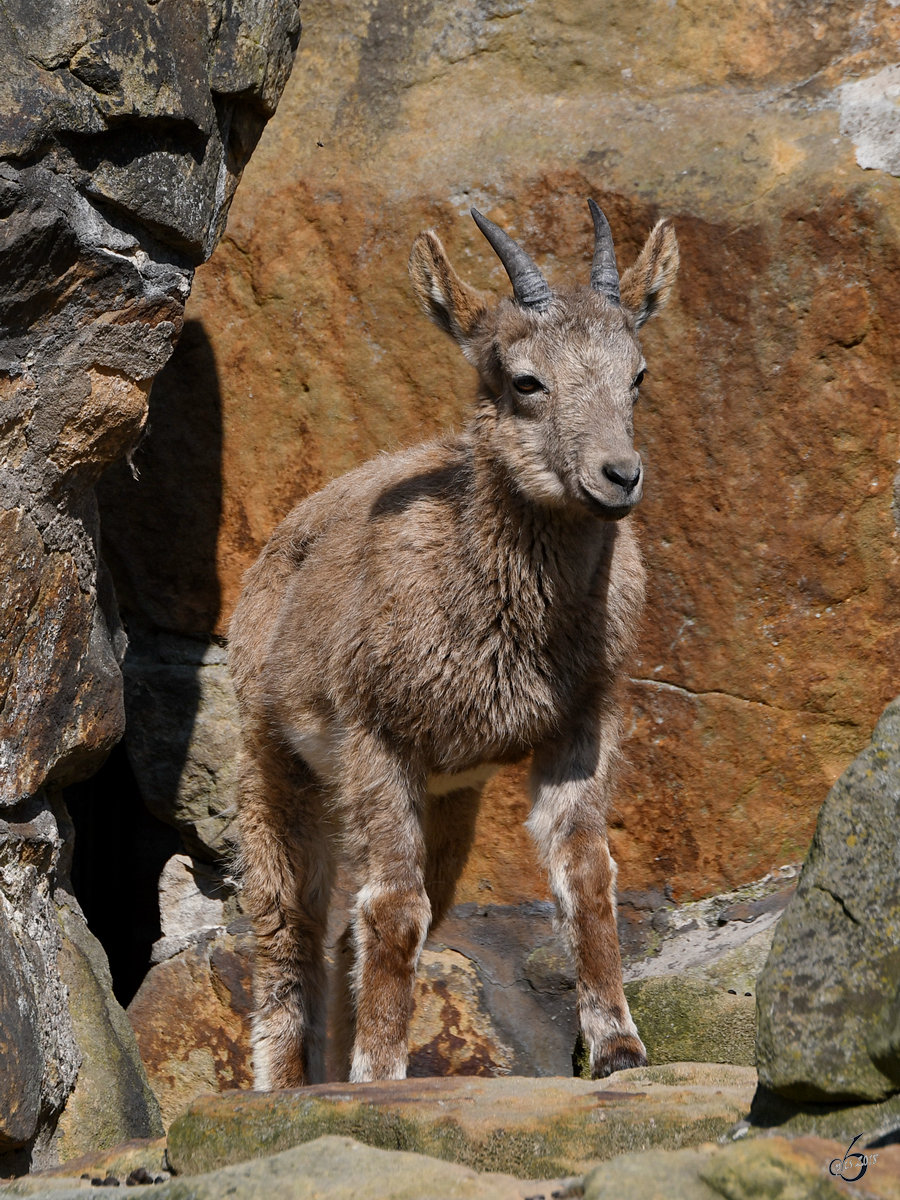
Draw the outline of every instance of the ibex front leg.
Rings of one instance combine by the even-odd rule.
[[[591,1077],[601,1078],[615,1071],[646,1064],[646,1052],[632,1020],[624,993],[616,919],[616,867],[609,851],[606,833],[607,784],[617,741],[613,728],[605,741],[597,734],[586,732],[544,747],[535,754],[532,778],[534,806],[528,823],[548,871],[564,931],[576,964],[578,1021],[590,1051]]]
[[[368,738],[358,743],[349,757],[341,793],[351,854],[364,883],[358,893],[352,921],[352,964],[349,977],[356,1025],[349,1079],[353,1082],[406,1078],[408,1028],[412,1010],[416,966],[430,925],[431,912],[424,881],[425,849],[421,823],[422,787],[415,788],[402,764],[393,760],[380,743]]]

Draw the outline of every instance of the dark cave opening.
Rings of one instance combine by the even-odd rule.
[[[71,876],[73,890],[91,931],[101,943],[109,961],[115,997],[124,1008],[130,1003],[150,968],[152,944],[161,936],[158,883],[165,861],[182,849],[179,833],[153,816],[145,807],[123,743],[115,746],[102,768],[92,778],[65,789],[63,796],[75,829]]]

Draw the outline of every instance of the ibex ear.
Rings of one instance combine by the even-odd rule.
[[[440,240],[433,231],[425,231],[416,237],[410,254],[409,270],[414,290],[424,310],[433,322],[455,339],[465,351],[467,342],[487,307],[487,298],[480,292],[464,283],[457,275],[450,264]]]
[[[620,286],[622,306],[630,310],[635,318],[636,327],[640,327],[663,307],[669,298],[677,273],[680,259],[677,241],[673,227],[666,220],[660,220],[651,232],[636,262],[623,275]]]

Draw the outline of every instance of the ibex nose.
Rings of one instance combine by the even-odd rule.
[[[630,457],[606,462],[603,467],[603,475],[613,483],[621,487],[627,494],[632,492],[640,481],[642,468],[640,456],[636,453]]]

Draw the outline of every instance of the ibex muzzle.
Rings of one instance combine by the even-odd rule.
[[[623,991],[616,927],[615,870],[605,832],[621,720],[614,686],[632,642],[643,599],[644,573],[629,513],[642,494],[641,460],[633,447],[632,413],[644,367],[636,330],[666,299],[679,262],[674,232],[663,222],[652,231],[636,263],[619,278],[607,222],[593,203],[595,247],[588,286],[553,290],[528,254],[492,222],[473,214],[510,275],[514,295],[496,303],[459,280],[434,232],[419,234],[409,259],[413,286],[428,315],[457,342],[479,373],[478,401],[462,433],[375,460],[336,480],[288,514],[250,571],[232,622],[230,659],[241,708],[240,823],[245,905],[256,930],[254,1057],[257,1087],[289,1087],[321,1080],[324,1068],[325,928],[338,846],[347,853],[360,885],[350,924],[339,944],[341,975],[338,1043],[352,1081],[403,1077],[416,966],[425,937],[448,910],[472,843],[481,789],[493,766],[532,756],[530,829],[544,862],[576,968],[578,1017],[596,1077],[646,1061]]]

